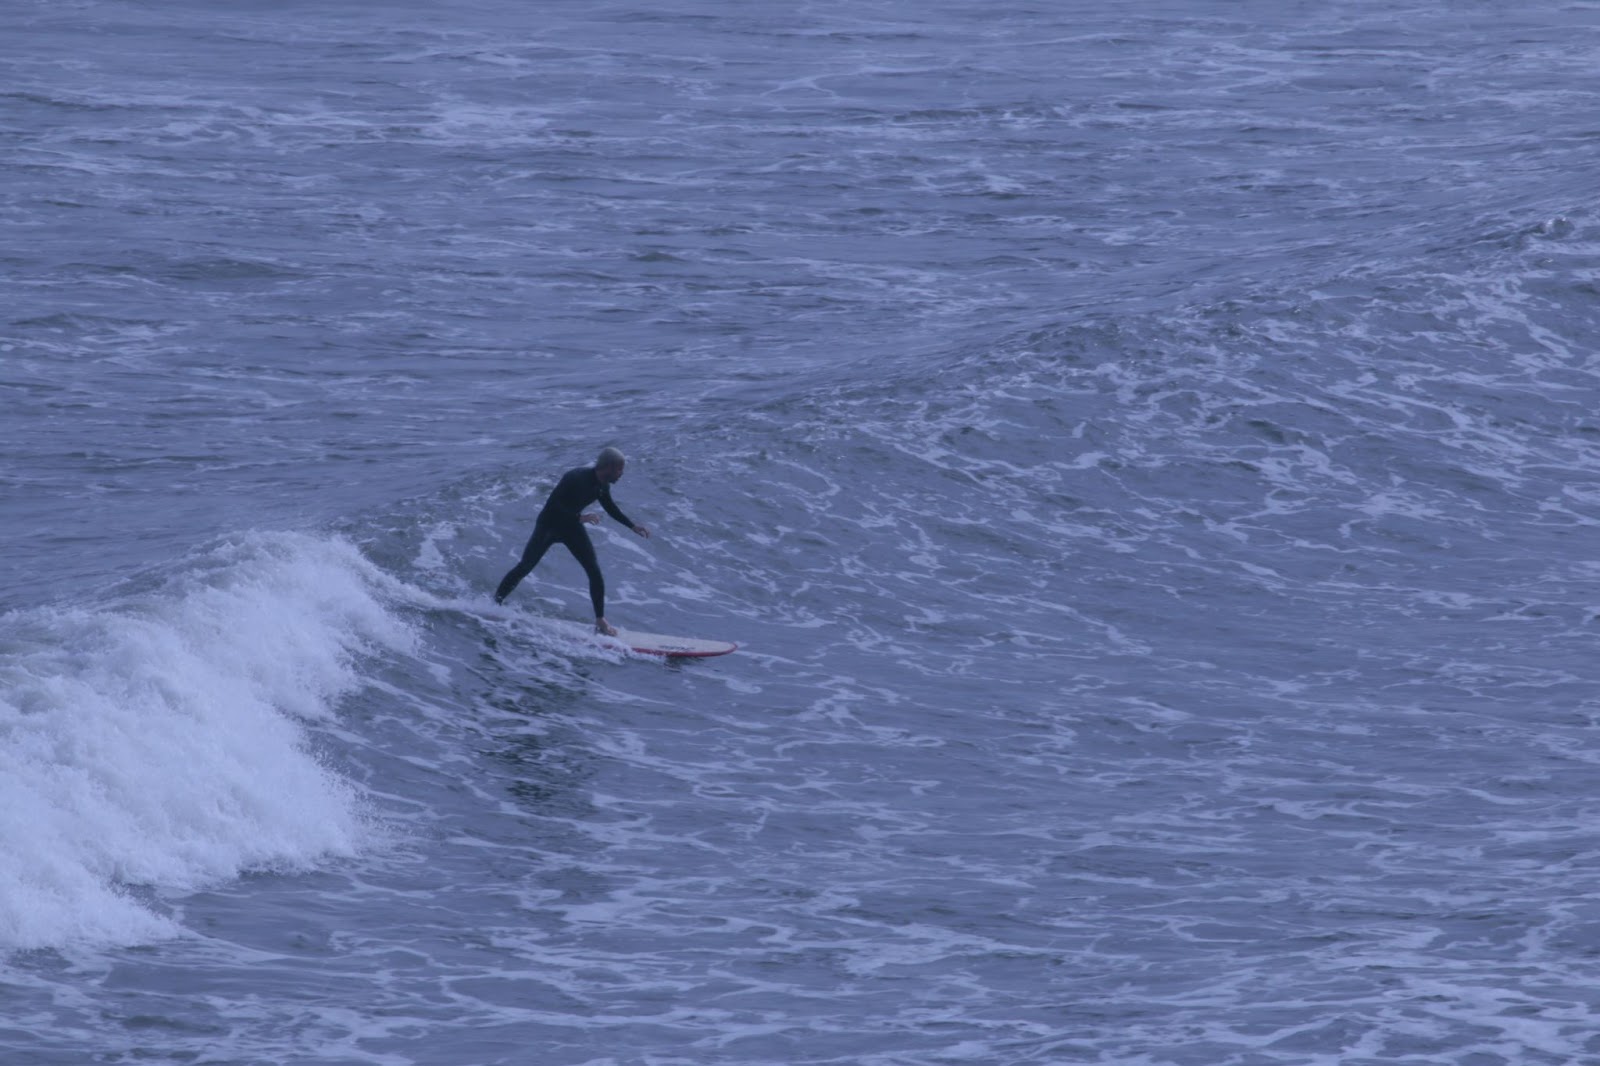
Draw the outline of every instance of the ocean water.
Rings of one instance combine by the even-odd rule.
[[[9,1066],[153,1063],[352,1066],[907,1066],[1086,1063],[1179,1066],[1518,1066],[1600,1062],[1600,556],[1600,208],[1600,4],[1583,0],[1129,0],[819,0],[790,6],[720,1],[10,0],[0,6],[0,553],[0,1060]],[[589,638],[583,574],[559,548],[502,608],[489,600],[555,477],[610,443],[631,456],[617,502],[656,536],[596,529],[616,624],[740,642],[737,655],[680,666],[614,653]]]

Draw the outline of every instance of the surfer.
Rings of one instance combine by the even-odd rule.
[[[601,451],[594,465],[570,469],[560,479],[543,506],[520,560],[505,576],[495,592],[495,602],[499,605],[534,568],[553,544],[564,544],[587,573],[597,633],[614,636],[617,630],[605,620],[604,602],[605,594],[604,581],[592,543],[582,523],[599,524],[601,520],[598,515],[582,511],[597,500],[606,513],[641,537],[650,538],[649,529],[632,521],[615,505],[609,489],[623,476],[626,459],[619,449],[608,447]]]

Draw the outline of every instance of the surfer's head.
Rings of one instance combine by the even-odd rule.
[[[614,447],[606,447],[599,453],[595,465],[596,472],[603,484],[613,484],[621,478],[624,470],[626,461],[622,452]]]

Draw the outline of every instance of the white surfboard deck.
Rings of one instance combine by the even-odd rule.
[[[603,641],[621,645],[636,653],[671,658],[701,658],[718,656],[730,653],[737,649],[738,645],[730,642],[681,637],[619,629],[615,637],[600,637]]]

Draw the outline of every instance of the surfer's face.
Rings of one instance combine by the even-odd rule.
[[[624,471],[625,463],[619,463],[614,465],[601,468],[598,472],[601,480],[605,484],[614,484],[621,479]]]

